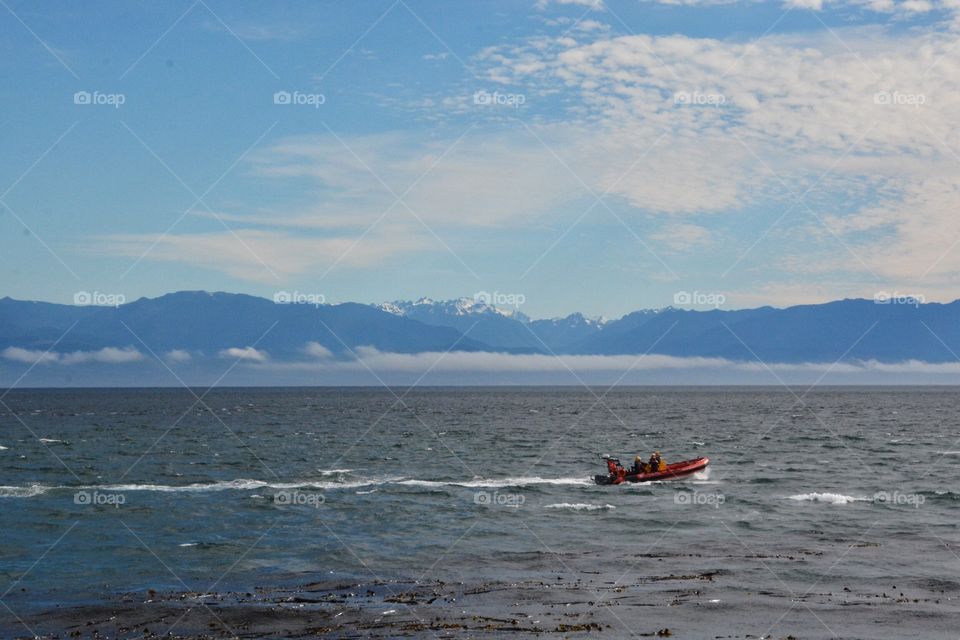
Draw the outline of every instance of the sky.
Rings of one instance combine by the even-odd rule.
[[[4,0],[0,2],[0,128],[0,297],[72,303],[81,291],[130,300],[181,290],[231,291],[271,297],[286,290],[330,302],[469,297],[484,291],[514,297],[532,318],[583,313],[615,317],[636,309],[721,304],[726,308],[793,305],[895,292],[940,302],[960,298],[960,0],[795,0],[784,2],[665,0],[582,0],[293,2],[40,3]]]

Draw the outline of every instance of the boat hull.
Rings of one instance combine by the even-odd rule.
[[[709,463],[709,459],[704,456],[690,460],[669,464],[665,470],[646,474],[636,474],[628,473],[621,475],[606,474],[594,476],[596,484],[603,485],[609,485],[620,484],[625,482],[636,483],[682,479],[705,469]]]

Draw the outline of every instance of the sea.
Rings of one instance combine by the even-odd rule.
[[[952,388],[535,388],[376,388],[11,390],[0,401],[0,637],[495,637],[856,638],[957,638],[960,628],[960,391]],[[606,472],[601,455],[618,456],[625,464],[658,449],[669,462],[707,456],[707,471],[679,481],[598,487],[592,476]]]

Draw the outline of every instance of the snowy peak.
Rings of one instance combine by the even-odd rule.
[[[462,297],[457,299],[436,301],[430,298],[424,297],[414,301],[398,301],[386,302],[375,306],[382,310],[395,315],[411,317],[428,315],[439,316],[453,316],[457,317],[495,315],[527,323],[530,319],[518,310],[498,307],[479,298]]]
[[[580,327],[588,327],[600,329],[610,321],[603,316],[598,316],[594,318],[590,318],[579,312],[576,312],[565,317],[557,317],[541,321],[545,323],[549,323],[556,326],[565,326],[573,328]]]

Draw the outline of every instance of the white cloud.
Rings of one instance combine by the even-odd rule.
[[[228,348],[220,351],[219,357],[254,362],[265,362],[270,358],[266,351],[256,349],[248,346],[243,348],[237,347]]]
[[[658,251],[662,247],[671,252],[681,252],[710,243],[711,235],[708,229],[698,225],[686,223],[671,223],[649,237],[657,243],[653,248]]]
[[[61,354],[61,364],[76,364],[93,362],[98,363],[106,363],[115,364],[135,362],[143,360],[143,356],[139,351],[132,347],[122,348],[107,347],[96,351],[79,351]]]
[[[680,35],[611,35],[600,22],[582,21],[586,28],[555,37],[541,35],[484,49],[470,61],[485,83],[430,104],[484,123],[458,140],[456,134],[426,138],[419,133],[289,137],[252,156],[253,172],[260,177],[308,182],[314,201],[222,216],[237,232],[154,235],[116,235],[101,239],[100,250],[137,259],[155,243],[148,259],[192,265],[263,283],[324,269],[336,262],[347,268],[369,268],[420,251],[446,251],[432,231],[457,251],[456,231],[483,228],[520,228],[572,221],[600,194],[631,223],[652,217],[650,240],[675,253],[709,245],[720,225],[758,207],[785,213],[801,193],[808,204],[796,205],[783,225],[804,217],[810,224],[789,229],[792,241],[779,256],[779,266],[792,273],[831,272],[838,291],[875,274],[894,288],[920,277],[949,297],[960,295],[960,248],[951,251],[960,229],[955,213],[960,207],[960,129],[954,125],[960,106],[960,48],[945,27],[887,30],[879,26],[771,34],[755,41],[721,40]],[[807,8],[860,7],[894,14],[956,8],[957,2],[789,0]],[[529,104],[560,107],[535,112],[480,110],[471,101],[472,91],[497,89],[523,92]],[[756,242],[781,241],[779,227],[765,237],[763,222],[752,237],[736,236],[743,246],[729,246],[731,260]],[[716,4],[722,1],[674,0],[681,4]],[[784,274],[766,272],[763,277],[771,281]],[[575,0],[585,8],[594,0]]]
[[[169,361],[175,363],[187,363],[192,361],[192,356],[189,351],[178,349],[165,352],[164,357]]]
[[[786,225],[801,217],[810,223],[792,232],[798,239],[782,253],[797,257],[796,264],[829,265],[854,281],[864,277],[890,279],[888,286],[908,286],[911,279],[926,278],[930,287],[947,290],[947,298],[960,295],[960,250],[951,250],[960,234],[960,159],[960,130],[955,125],[955,114],[960,112],[960,52],[951,33],[933,28],[894,33],[871,27],[772,36],[746,43],[681,36],[604,36],[586,43],[538,37],[527,42],[488,49],[477,60],[494,77],[542,97],[558,91],[571,106],[567,127],[590,133],[561,147],[577,173],[596,189],[624,199],[637,210],[682,216],[710,213],[734,216],[759,205],[791,213]],[[653,235],[677,250],[686,241],[697,241],[693,227],[668,227]],[[643,153],[658,135],[664,136],[644,158]],[[756,238],[744,238],[743,251],[765,230],[760,226]],[[765,241],[780,241],[778,228]],[[801,194],[806,203],[794,204]]]
[[[546,10],[551,4],[556,5],[571,5],[589,7],[601,11],[605,10],[605,6],[603,0],[537,0],[534,6],[540,10]]]
[[[815,11],[821,11],[825,8],[850,8],[855,9],[864,8],[877,13],[908,15],[912,13],[924,13],[937,9],[952,10],[957,9],[957,3],[953,0],[800,0],[783,0],[782,6],[789,9],[805,9]],[[749,5],[763,0],[644,0],[648,2],[667,5],[690,6],[710,6],[736,4]]]
[[[355,350],[358,359],[342,361],[333,360],[311,363],[273,363],[267,366],[274,369],[297,371],[359,372],[371,369],[379,374],[409,373],[416,374],[430,371],[434,373],[557,373],[580,372],[707,371],[757,373],[814,373],[858,374],[874,372],[888,374],[960,374],[960,362],[930,363],[913,360],[896,363],[869,361],[834,363],[762,363],[751,361],[733,361],[721,358],[689,357],[677,357],[662,355],[568,355],[562,356],[476,352],[423,353],[409,354],[383,352],[371,347],[362,347]]]
[[[218,271],[247,280],[275,285],[278,280],[314,269],[324,270],[337,265],[360,268],[375,266],[396,255],[438,246],[437,241],[412,228],[382,224],[365,236],[362,242],[357,242],[358,231],[348,235],[343,232],[327,235],[314,235],[276,230],[237,228],[232,233],[227,231],[189,234],[125,234],[100,237],[87,249],[137,259],[145,255],[151,260],[185,264]]]
[[[9,347],[0,354],[7,360],[32,364],[50,364],[69,365],[89,363],[121,364],[141,361],[145,358],[139,351],[132,347],[120,348],[109,347],[94,351],[78,351],[62,353],[51,351],[31,350],[15,347]]]
[[[2,356],[8,360],[29,364],[49,364],[59,362],[59,354],[55,352],[47,352],[39,350],[30,350],[17,347],[8,347],[2,352]]]
[[[572,179],[569,172],[536,137],[553,133],[520,131],[467,130],[462,137],[437,140],[411,134],[351,136],[306,136],[287,139],[252,157],[258,174],[271,178],[311,178],[324,196],[316,206],[296,216],[270,216],[274,222],[312,227],[356,227],[376,221],[380,217],[400,225],[418,226],[417,217],[431,225],[476,227],[520,224],[585,193]],[[403,196],[403,202],[396,202],[396,196]]]
[[[328,359],[333,357],[333,353],[327,348],[316,342],[309,342],[304,348],[304,353],[315,358],[324,359]]]

